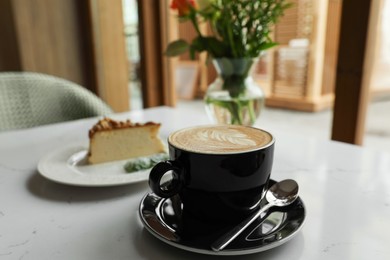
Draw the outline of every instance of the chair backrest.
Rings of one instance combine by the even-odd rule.
[[[113,112],[110,107],[90,91],[72,82],[53,76],[31,72],[0,72],[0,131],[32,127],[42,125],[90,117],[107,115]]]

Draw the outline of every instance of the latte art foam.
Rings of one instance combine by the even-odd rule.
[[[230,125],[215,125],[211,126],[202,126],[180,130],[170,135],[169,142],[174,146],[180,149],[193,152],[218,154],[242,152],[245,152],[261,148],[271,143],[273,139],[269,133],[262,130],[250,127]]]

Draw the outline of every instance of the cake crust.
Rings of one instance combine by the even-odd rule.
[[[161,124],[153,122],[147,122],[143,124],[139,123],[134,123],[130,121],[132,120],[121,121],[117,121],[110,118],[105,117],[97,122],[94,126],[90,129],[88,134],[89,138],[93,138],[93,137],[96,132],[107,131],[111,131],[111,130],[127,128],[149,126],[153,125],[157,126],[161,126]]]

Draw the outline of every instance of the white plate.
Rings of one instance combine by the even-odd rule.
[[[53,151],[42,157],[38,164],[38,170],[40,174],[46,178],[59,183],[78,186],[89,186],[93,187],[104,186],[112,186],[128,184],[140,182],[148,180],[150,169],[129,173],[124,170],[124,166],[127,160],[123,160],[119,161],[90,165],[86,162],[87,150],[88,150],[87,145],[78,143],[62,147]]]

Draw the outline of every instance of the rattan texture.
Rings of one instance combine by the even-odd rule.
[[[26,128],[84,118],[109,115],[113,112],[110,107],[94,94],[90,91],[77,84],[64,79],[49,75],[32,72],[0,72],[0,131]]]

